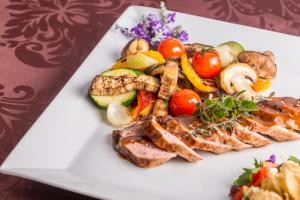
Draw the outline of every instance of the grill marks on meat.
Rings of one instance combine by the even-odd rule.
[[[240,119],[233,124],[231,131],[216,129],[206,136],[196,135],[192,134],[193,131],[201,127],[202,123],[195,117],[190,117],[174,118],[167,115],[166,111],[161,114],[157,114],[158,118],[151,116],[146,117],[122,130],[113,131],[113,144],[114,148],[130,161],[141,167],[153,167],[164,163],[178,155],[190,162],[200,160],[203,158],[192,149],[197,149],[210,152],[217,154],[221,154],[231,150],[239,150],[252,147],[259,147],[271,144],[270,138],[280,142],[284,141],[300,139],[300,134],[295,130],[298,130],[299,113],[298,100],[293,98],[286,97],[280,98],[269,99],[259,102],[260,111],[253,116]],[[166,102],[160,99],[158,101]]]
[[[282,141],[298,139],[300,135],[296,131],[300,131],[300,113],[299,100],[292,97],[273,97],[275,98],[267,99],[263,100],[258,103],[259,107],[259,112],[256,113],[257,117],[255,117],[253,123],[253,118],[247,123],[251,123],[257,130],[263,134],[268,135],[274,139],[278,141]]]
[[[217,129],[212,133],[216,135],[219,141],[226,145],[230,146],[232,149],[233,150],[241,150],[246,148],[250,148],[252,146],[244,143],[235,137],[230,136],[229,134],[219,129]]]
[[[285,127],[296,130],[300,130],[300,113],[299,100],[291,97],[274,97],[276,98],[268,99],[259,102],[259,112],[256,114],[262,119],[268,121],[273,122],[280,126]]]
[[[280,142],[282,141],[286,141],[298,139],[300,138],[300,135],[297,133],[293,131],[289,130],[285,128],[272,123],[268,122],[262,120],[257,117],[253,117],[249,118],[246,118],[242,120],[247,124],[248,129],[253,130],[251,131],[257,132],[270,137],[275,140]]]
[[[177,137],[188,146],[193,149],[197,149],[210,152],[217,154],[221,154],[227,151],[231,150],[231,147],[227,145],[223,144],[216,140],[206,140],[203,138],[192,135],[190,130],[183,124],[177,119],[171,117],[168,117],[160,119],[160,121],[163,127],[164,128],[169,132]]]
[[[156,146],[150,141],[147,140],[142,136],[146,134],[143,128],[138,124],[134,124],[122,130],[117,130],[113,131],[113,145],[114,149],[123,155],[124,157],[140,167],[149,168],[157,166],[162,164],[175,157],[176,157],[176,154],[164,151]]]
[[[235,123],[233,126],[233,131],[232,131],[236,138],[245,143],[248,144],[252,145],[254,147],[260,147],[265,146],[271,144],[271,141],[268,139],[262,136],[256,132],[250,130],[246,127],[244,127],[240,124],[239,123]]]
[[[155,78],[151,76],[143,75],[144,74],[137,76],[138,77],[132,75],[112,76],[103,76],[99,75],[95,77],[93,81],[90,89],[90,93],[91,95],[102,96],[106,96],[119,95],[129,91],[136,90],[144,90],[148,92],[154,92],[154,93],[158,91],[160,85],[158,79]]]
[[[154,144],[163,149],[169,152],[171,152],[175,153],[181,157],[186,159],[187,161],[192,162],[203,159],[202,157],[190,148],[183,142],[178,138],[166,130],[162,128],[162,126],[158,123],[154,117],[152,117],[146,120],[143,124],[143,126],[147,133],[147,136],[151,139]]]

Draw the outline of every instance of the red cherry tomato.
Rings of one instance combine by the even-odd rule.
[[[192,115],[196,110],[196,105],[199,101],[200,103],[200,98],[198,94],[195,92],[191,90],[187,89],[182,89],[184,90],[181,90],[176,93],[171,97],[170,106],[171,111],[174,116],[187,115]]]
[[[242,200],[244,195],[244,190],[242,186],[236,194],[235,194],[233,199],[236,200]]]
[[[262,181],[266,178],[267,178],[269,169],[268,167],[262,167],[258,172],[252,175],[252,184],[250,185],[256,186],[260,186]]]
[[[164,40],[159,44],[158,50],[163,56],[163,57],[167,59],[168,58],[181,58],[182,55],[185,54],[185,49],[183,44],[178,40],[174,38],[168,38]]]
[[[203,78],[213,78],[219,75],[221,68],[221,61],[219,56],[218,53],[212,50],[211,51],[207,51],[196,53],[193,58],[192,63],[193,67],[198,75]]]

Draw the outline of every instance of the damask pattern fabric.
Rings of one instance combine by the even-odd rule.
[[[159,0],[26,0],[0,0],[0,163],[1,163],[59,91],[84,60],[89,53],[120,14],[130,5],[141,5],[155,7],[159,7]],[[300,0],[295,0],[167,0],[166,4],[169,9],[192,14],[266,29],[296,35],[300,35]],[[10,176],[0,175],[0,200],[11,200],[22,199],[26,200],[43,199],[92,199],[83,196],[27,180]]]

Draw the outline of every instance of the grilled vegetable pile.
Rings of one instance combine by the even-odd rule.
[[[217,97],[223,94],[235,94],[240,92],[244,99],[254,100],[259,97],[259,92],[267,89],[270,85],[272,80],[276,74],[276,66],[274,62],[274,56],[270,51],[262,53],[253,51],[245,51],[243,47],[240,43],[233,41],[226,42],[215,47],[196,43],[190,44],[183,44],[175,38],[170,37],[158,43],[157,47],[152,45],[146,40],[140,38],[136,38],[132,40],[126,45],[121,54],[121,58],[106,71],[101,73],[94,78],[89,93],[93,101],[102,109],[108,109],[107,116],[110,123],[116,126],[122,126],[127,124],[141,116],[146,116],[152,114],[156,117],[162,117],[170,114],[174,116],[193,115],[196,110],[196,105],[200,103],[202,99]]]

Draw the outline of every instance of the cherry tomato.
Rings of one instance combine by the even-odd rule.
[[[192,90],[186,89],[182,89],[184,90],[181,90],[176,93],[171,97],[170,106],[171,111],[174,116],[187,115],[192,115],[196,110],[196,105],[199,101],[200,103],[200,98],[198,94]]]
[[[185,54],[185,49],[183,44],[178,40],[174,38],[168,38],[164,40],[159,44],[158,50],[163,56],[163,57],[167,59],[168,58],[181,58],[182,55]]]
[[[252,184],[250,185],[256,186],[260,186],[262,181],[266,178],[267,178],[269,169],[268,167],[262,167],[258,172],[252,175]]]
[[[193,67],[198,75],[203,78],[213,78],[219,75],[221,68],[221,61],[219,56],[218,53],[212,50],[208,50],[210,51],[205,51],[196,53],[193,58],[192,63]]]
[[[235,194],[233,199],[236,200],[242,200],[244,195],[243,187],[241,187],[239,191]]]

